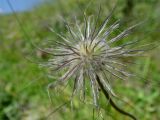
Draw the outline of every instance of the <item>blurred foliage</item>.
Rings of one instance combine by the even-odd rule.
[[[67,33],[62,21],[62,17],[71,22],[74,22],[74,18],[76,15],[78,20],[83,21],[83,14],[82,10],[86,11],[87,15],[96,15],[101,4],[102,10],[101,17],[99,23],[100,24],[104,19],[116,3],[117,7],[112,18],[111,22],[121,18],[122,24],[120,28],[120,31],[129,26],[141,21],[145,21],[143,25],[138,28],[136,34],[131,35],[129,39],[134,39],[139,38],[145,41],[154,42],[160,40],[160,21],[159,23],[160,15],[159,13],[160,9],[160,0],[97,0],[99,1],[93,0],[52,0],[29,12],[17,13],[19,19],[22,23],[20,28],[13,14],[0,15],[0,89],[0,120],[46,120],[48,115],[58,106],[68,100],[72,89],[70,84],[64,91],[57,94],[57,91],[51,91],[53,103],[52,105],[46,91],[47,85],[52,81],[56,80],[57,76],[53,78],[48,78],[47,75],[46,70],[38,67],[37,63],[31,62],[34,61],[45,60],[47,55],[37,50],[33,45],[40,46],[43,41],[50,39],[54,41],[59,39],[56,35],[47,29],[48,26],[52,27],[55,31],[65,34]],[[119,81],[113,86],[118,95],[123,96],[122,99],[133,105],[132,107],[120,100],[116,100],[118,105],[122,108],[136,115],[141,120],[160,120],[160,91],[159,87],[160,83],[160,66],[159,59],[160,61],[159,52],[160,48],[156,48],[147,54],[147,57],[133,60],[138,64],[132,65],[132,69],[142,77],[147,80],[149,79],[148,83],[142,79],[138,78],[133,80],[129,80],[124,82]],[[70,110],[70,104],[65,105],[55,113],[50,115],[48,119],[55,120],[90,120],[93,118],[92,105],[81,103],[76,99],[74,102],[74,109]],[[118,113],[108,105],[105,98],[101,94],[101,99],[102,113],[105,120],[127,120],[128,118]],[[22,26],[29,37],[28,39],[22,28]],[[101,115],[97,119],[102,120]]]

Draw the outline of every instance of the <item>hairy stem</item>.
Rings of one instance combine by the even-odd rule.
[[[109,102],[112,107],[117,111],[122,114],[127,116],[133,119],[133,120],[137,120],[136,117],[135,117],[129,113],[119,108],[114,102],[111,98],[106,90],[100,80],[99,76],[97,75],[96,74],[96,78],[99,85],[103,93]]]

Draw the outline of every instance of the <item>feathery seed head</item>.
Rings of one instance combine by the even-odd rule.
[[[83,26],[78,25],[77,20],[73,29],[66,21],[65,24],[68,30],[68,34],[66,36],[56,33],[63,41],[55,41],[54,43],[56,47],[52,48],[47,48],[47,52],[53,56],[49,60],[44,66],[46,66],[56,71],[64,70],[65,72],[58,80],[53,83],[55,84],[50,84],[50,87],[54,87],[59,84],[67,82],[71,77],[75,79],[74,83],[73,92],[73,97],[77,91],[83,91],[79,93],[83,96],[85,96],[85,89],[86,91],[85,80],[88,79],[91,84],[91,88],[93,96],[93,102],[95,106],[98,106],[99,92],[99,88],[103,87],[109,95],[115,95],[111,87],[111,81],[108,77],[109,74],[119,79],[125,79],[125,77],[129,77],[133,75],[120,68],[126,67],[126,65],[121,62],[120,59],[125,57],[136,56],[142,53],[144,50],[131,49],[128,47],[136,43],[135,41],[126,43],[119,46],[112,47],[112,44],[122,39],[129,34],[136,25],[133,26],[123,31],[119,34],[113,38],[109,39],[108,38],[112,32],[118,28],[120,21],[116,21],[112,26],[106,27],[106,25],[111,17],[113,10],[106,18],[99,28],[97,25],[98,24],[89,18],[88,20],[85,15],[85,22]],[[51,28],[49,29],[54,32],[56,32]],[[100,18],[98,18],[94,21],[96,21]],[[76,25],[76,30],[75,28]]]

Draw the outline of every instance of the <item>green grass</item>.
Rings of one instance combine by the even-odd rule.
[[[48,97],[46,89],[48,84],[58,78],[55,75],[53,79],[47,77],[47,70],[41,68],[36,64],[26,59],[26,57],[35,61],[47,59],[41,55],[41,53],[32,46],[31,41],[35,43],[38,46],[44,39],[60,40],[55,34],[50,32],[46,29],[46,25],[49,24],[58,32],[62,32],[67,33],[59,16],[62,13],[66,19],[72,21],[72,17],[76,15],[82,20],[81,10],[79,8],[77,3],[72,0],[60,2],[55,1],[49,5],[45,5],[30,12],[17,14],[19,18],[23,23],[23,27],[31,39],[28,40],[19,26],[16,19],[13,15],[0,15],[0,88],[0,120],[46,120],[46,116],[54,109],[68,100],[72,90],[72,83],[68,86],[64,92],[57,94],[55,90],[50,90],[53,102],[52,105]],[[150,84],[147,86],[142,79],[138,78],[129,80],[125,82],[116,80],[114,84],[115,92],[119,95],[126,101],[134,106],[134,108],[117,99],[117,105],[118,105],[125,110],[137,116],[141,120],[160,120],[160,92],[159,85],[160,73],[159,52],[160,48],[156,48],[147,54],[146,58],[135,59],[135,62],[140,64],[130,66],[132,67],[130,68],[144,78],[151,80]],[[146,41],[154,42],[160,40],[160,35],[158,30],[160,26],[159,21],[160,17],[158,4],[158,0],[144,0],[140,2],[137,0],[134,1],[134,6],[131,10],[127,8],[124,0],[120,0],[117,4],[117,8],[113,16],[112,21],[120,18],[127,21],[121,27],[122,29],[139,21],[147,19],[147,22],[141,26],[136,34],[131,35],[129,39],[142,38]],[[49,119],[54,120],[92,120],[93,116],[92,110],[93,106],[88,104],[84,104],[80,102],[75,97],[73,112],[70,108],[70,104],[68,104],[55,113],[50,116]],[[103,95],[101,95],[101,103],[103,116],[105,120],[128,120],[130,119],[120,114],[114,110],[108,105]],[[108,0],[106,3],[105,0],[101,0],[103,12],[101,16],[100,22],[102,21],[112,7],[114,2],[115,1]],[[98,9],[98,5],[99,1],[91,3],[93,5],[88,7],[88,14],[95,14]],[[86,8],[88,1],[86,0],[82,0],[79,4],[82,9]],[[128,13],[124,13],[124,9],[127,9]],[[146,32],[152,32],[149,34]],[[99,120],[103,118],[99,117]]]

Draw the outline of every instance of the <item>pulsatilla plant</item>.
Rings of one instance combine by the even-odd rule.
[[[128,77],[135,76],[135,75],[130,73],[126,70],[121,68],[128,68],[127,64],[121,60],[124,58],[140,56],[144,52],[149,49],[146,47],[155,47],[150,44],[139,46],[141,48],[135,48],[135,47],[139,41],[131,41],[124,43],[120,45],[114,46],[115,43],[121,40],[125,37],[129,35],[129,34],[138,24],[132,26],[126,29],[119,34],[111,38],[112,33],[119,28],[120,22],[119,20],[115,22],[107,27],[107,25],[112,16],[113,12],[115,8],[114,8],[101,24],[102,25],[98,25],[100,14],[101,8],[98,13],[97,18],[93,19],[93,17],[88,17],[84,13],[84,23],[80,25],[76,19],[74,26],[69,24],[65,21],[65,24],[69,33],[65,36],[58,33],[55,33],[62,39],[55,42],[49,47],[42,49],[34,45],[37,48],[43,52],[51,55],[48,61],[39,65],[41,65],[50,69],[51,71],[58,72],[62,71],[64,73],[59,79],[48,85],[48,89],[57,87],[59,85],[66,83],[69,79],[74,80],[73,92],[71,98],[78,92],[80,93],[80,98],[85,98],[86,88],[86,80],[90,82],[93,99],[93,103],[96,108],[99,108],[99,100],[100,98],[99,93],[102,92],[108,101],[109,104],[116,110],[122,114],[127,116],[133,119],[133,120],[137,120],[135,116],[121,109],[116,105],[112,99],[112,97],[117,97],[117,96],[111,86],[112,81],[108,76],[113,76],[118,79],[124,80]],[[22,25],[15,12],[9,0],[7,0],[10,7],[14,13],[17,20],[20,26]],[[22,31],[23,31],[27,38],[29,38],[24,29],[22,27]],[[48,28],[53,32],[55,32],[52,28]]]
[[[55,41],[54,44],[56,46],[44,49],[45,52],[51,54],[51,58],[46,63],[42,65],[55,71],[61,71],[66,72],[56,81],[48,85],[49,88],[53,88],[57,86],[67,82],[71,77],[74,81],[74,85],[73,88],[72,97],[78,92],[80,92],[82,96],[85,96],[86,87],[85,82],[87,79],[90,83],[93,97],[93,104],[97,107],[99,107],[99,93],[102,92],[105,96],[109,102],[112,107],[120,113],[132,118],[132,119],[137,120],[134,116],[128,113],[116,106],[116,105],[112,99],[112,97],[117,97],[113,90],[110,83],[113,82],[106,76],[110,75],[118,78],[123,80],[127,77],[135,76],[134,75],[125,71],[119,68],[124,67],[129,67],[120,60],[123,58],[128,57],[132,57],[141,55],[145,50],[139,49],[135,49],[131,46],[137,43],[137,41],[130,41],[117,46],[113,46],[113,44],[127,36],[137,25],[132,26],[126,29],[119,34],[112,38],[109,38],[110,34],[119,27],[120,21],[117,21],[108,27],[106,26],[111,18],[114,8],[109,15],[108,15],[99,27],[97,22],[98,22],[100,15],[100,9],[98,16],[94,19],[91,17],[87,17],[84,13],[84,24],[79,24],[77,20],[76,21],[74,27],[65,22],[65,24],[68,30],[68,34],[66,36],[56,33],[61,39],[60,41]],[[51,28],[49,29],[54,32],[56,32]]]

